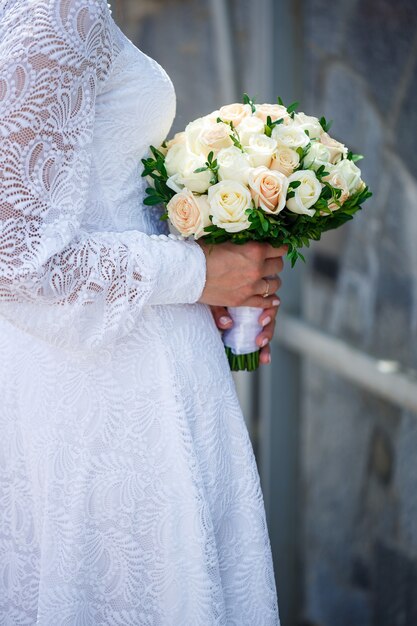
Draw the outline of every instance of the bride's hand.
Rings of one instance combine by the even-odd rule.
[[[276,306],[268,309],[264,309],[259,318],[260,325],[263,326],[262,331],[258,335],[256,339],[257,344],[260,348],[260,363],[265,365],[271,363],[271,353],[269,344],[272,339],[274,333],[279,304]],[[216,306],[210,306],[217,327],[221,330],[229,330],[233,325],[233,321],[230,316],[226,307]]]
[[[228,242],[214,245],[206,244],[201,240],[197,242],[201,247],[206,257],[206,283],[199,302],[211,305],[224,306],[249,306],[267,309],[278,306],[279,300],[275,294],[282,283],[278,275],[284,267],[282,257],[287,251],[286,245],[276,249],[268,243],[250,242],[240,245]],[[263,297],[267,284],[265,277],[275,276],[268,279],[269,285],[269,295],[265,298]]]

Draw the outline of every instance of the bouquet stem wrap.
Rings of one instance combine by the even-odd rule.
[[[223,340],[231,369],[233,371],[245,370],[252,371],[258,367],[259,363],[259,347],[256,343],[256,338],[262,328],[259,322],[259,318],[263,310],[262,308],[254,307],[244,307],[228,307],[228,312],[233,321],[233,327],[223,332]]]

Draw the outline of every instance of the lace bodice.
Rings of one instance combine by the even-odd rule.
[[[53,343],[74,348],[99,346],[122,336],[132,328],[145,304],[193,303],[198,299],[204,286],[205,274],[204,255],[197,244],[164,237],[154,239],[149,234],[162,231],[156,210],[143,208],[144,181],[140,176],[140,160],[147,152],[149,144],[159,144],[169,131],[175,112],[175,95],[171,81],[158,64],[132,45],[117,27],[104,0],[8,0],[0,6],[0,313],[20,327]]]

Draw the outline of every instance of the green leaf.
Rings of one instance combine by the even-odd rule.
[[[283,101],[280,96],[278,96],[277,101],[279,105],[284,106],[285,106],[283,102]]]
[[[205,167],[200,167],[196,169],[195,169],[193,173],[199,173],[205,171],[207,171],[209,169],[208,166],[203,166]]]
[[[332,125],[332,120],[328,121],[326,119],[323,115],[319,120],[319,122],[324,131],[327,132],[329,131]]]
[[[299,102],[295,101],[287,107],[287,111],[289,114],[294,113],[297,109],[299,105]]]
[[[288,186],[289,188],[294,189],[298,188],[301,184],[301,181],[295,181],[297,180],[290,182]]]

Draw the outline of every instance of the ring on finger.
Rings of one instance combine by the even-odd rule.
[[[266,289],[262,296],[263,298],[267,298],[269,295],[270,287],[270,283],[268,279],[267,278],[263,278],[263,279],[266,283]]]

